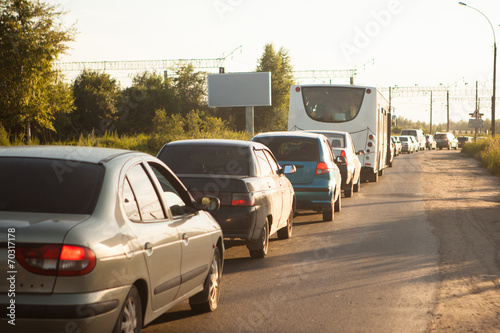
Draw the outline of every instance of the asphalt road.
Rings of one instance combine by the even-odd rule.
[[[439,280],[437,242],[427,221],[423,201],[425,196],[422,190],[421,169],[413,155],[401,155],[395,159],[394,167],[387,170],[377,183],[363,183],[360,191],[351,198],[342,198],[342,212],[336,213],[334,222],[322,222],[320,214],[302,211],[295,219],[292,240],[272,239],[268,257],[257,260],[250,258],[244,245],[227,248],[219,308],[214,313],[198,315],[191,311],[187,302],[174,308],[146,327],[142,332],[390,332],[424,332],[429,324],[436,297],[437,284]]]

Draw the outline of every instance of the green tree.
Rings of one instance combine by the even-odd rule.
[[[87,132],[88,133],[93,132],[98,135],[114,131],[115,129],[114,125],[117,119],[117,103],[120,93],[120,89],[117,81],[108,74],[94,71],[84,70],[75,80],[73,86],[73,92],[75,100],[75,110],[69,117],[71,124],[77,135]]]
[[[287,130],[289,101],[290,86],[294,84],[293,74],[293,70],[288,52],[282,46],[277,52],[272,44],[267,44],[264,48],[264,52],[259,61],[256,72],[271,72],[272,96],[272,106],[255,108],[255,131],[259,132],[277,130]]]
[[[119,133],[127,134],[142,133],[150,133],[154,128],[154,124],[153,120],[156,110],[163,109],[168,115],[175,114],[180,112],[180,105],[178,96],[177,96],[170,80],[166,80],[159,74],[152,72],[145,72],[134,76],[132,86],[123,90],[118,105],[118,116],[117,129]]]
[[[174,87],[181,104],[181,112],[185,114],[193,110],[205,110],[208,108],[207,93],[207,77],[205,72],[195,72],[193,64],[188,64],[188,65],[179,67],[176,71],[176,76],[173,80]]]
[[[65,29],[59,22],[64,13],[58,10],[57,6],[53,6],[38,0],[1,0],[0,5],[0,92],[0,117],[6,130],[13,136],[30,138],[32,128],[37,132],[41,130],[54,130],[53,122],[55,114],[59,111],[68,112],[67,104],[54,108],[53,102],[63,100],[67,102],[66,98],[53,97],[60,89],[54,88],[60,80],[60,74],[53,69],[53,63],[67,48],[66,44],[74,38],[74,28]]]

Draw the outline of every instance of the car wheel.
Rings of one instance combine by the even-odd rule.
[[[267,218],[266,219],[263,229],[262,229],[260,237],[256,242],[255,244],[252,244],[251,249],[249,249],[250,256],[253,258],[263,258],[267,255],[268,251],[269,243],[269,224]]]
[[[358,181],[355,185],[354,183],[353,190],[355,192],[359,192],[361,185],[361,176],[360,178],[359,176]]]
[[[378,176],[383,176],[385,171],[385,169],[382,169],[378,171]]]
[[[215,311],[217,309],[220,293],[221,267],[221,258],[220,253],[218,248],[216,246],[214,253],[211,264],[210,269],[204,284],[204,290],[189,299],[189,302],[191,309],[197,312],[202,313]]]
[[[126,299],[124,303],[116,324],[114,332],[117,333],[137,333],[141,332],[142,326],[142,308],[139,293],[136,287],[132,286]]]
[[[334,205],[335,207],[334,199],[334,195],[332,195],[331,204],[330,202],[330,207],[326,208],[322,211],[323,215],[323,221],[333,221],[334,219]]]
[[[292,237],[293,221],[294,212],[292,211],[289,216],[288,220],[287,221],[287,225],[277,231],[277,235],[279,239],[288,239]]]
[[[347,186],[344,191],[344,196],[347,197],[352,197],[353,193],[353,189],[354,185],[353,183],[354,179],[354,174],[349,184],[347,184]]]
[[[339,194],[337,199],[334,204],[334,211],[336,212],[340,212],[341,210],[341,195]]]

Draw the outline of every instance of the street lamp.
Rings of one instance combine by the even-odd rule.
[[[496,135],[495,134],[495,105],[496,81],[496,55],[497,51],[496,44],[496,39],[495,32],[493,26],[490,21],[481,11],[462,2],[459,2],[459,5],[465,6],[475,10],[481,14],[488,22],[492,30],[494,39],[494,48],[493,69],[493,87],[492,102],[491,113],[492,123],[491,128],[492,136]]]

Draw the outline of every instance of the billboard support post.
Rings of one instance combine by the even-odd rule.
[[[246,115],[246,130],[253,138],[254,134],[254,107],[252,106],[247,106],[245,107]]]

